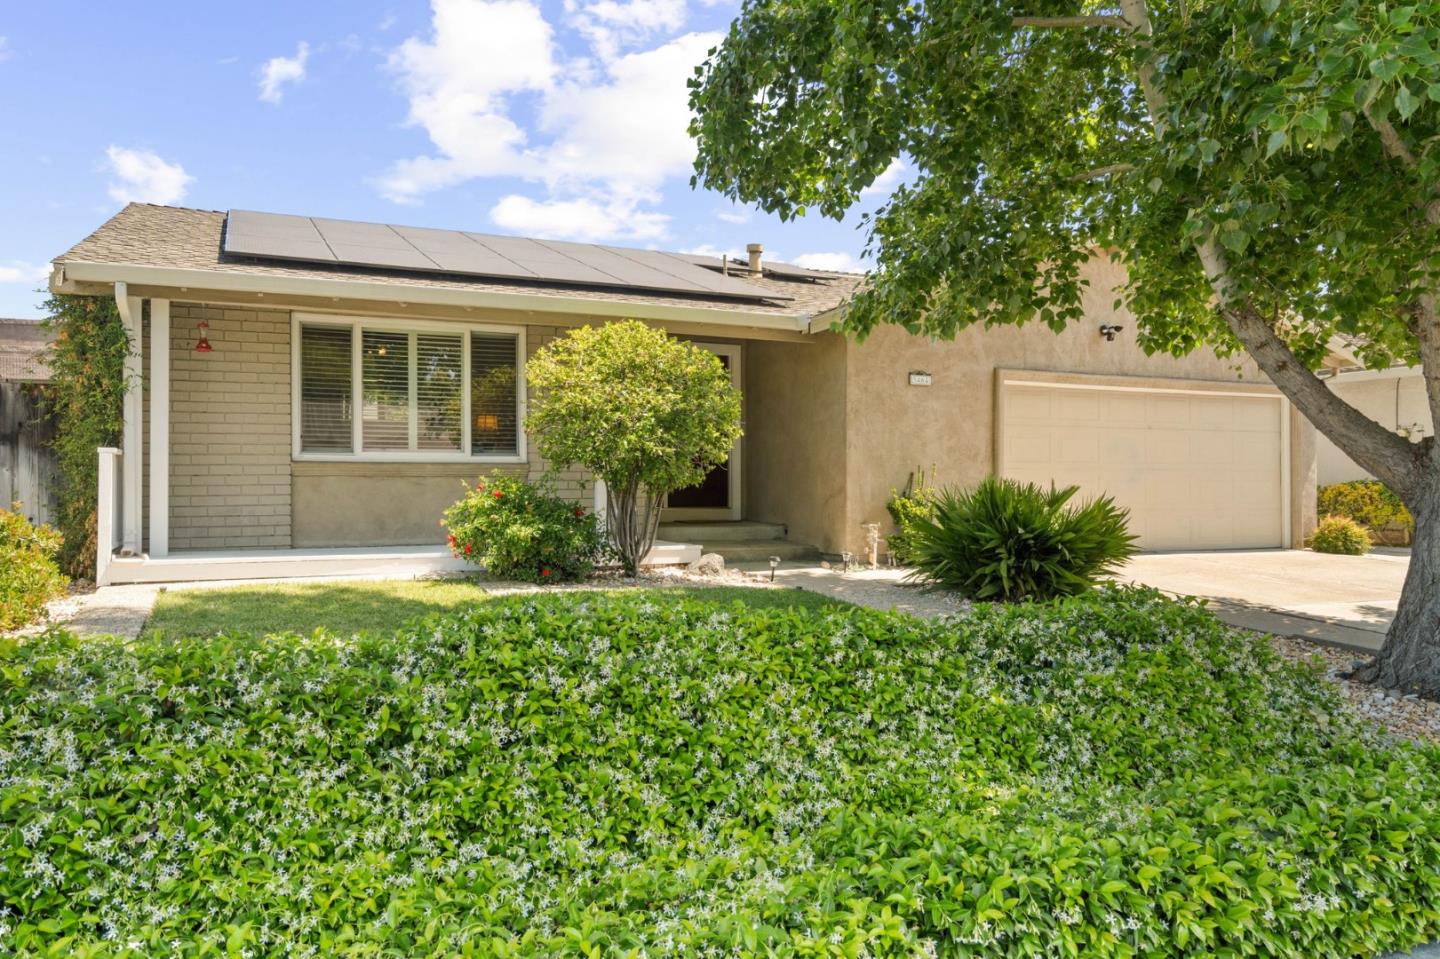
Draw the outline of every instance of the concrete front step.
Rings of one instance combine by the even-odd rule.
[[[778,539],[708,542],[701,546],[703,553],[717,553],[725,558],[727,565],[736,563],[763,562],[772,556],[778,556],[788,562],[819,559],[820,553],[815,547]]]
[[[777,540],[782,539],[785,534],[784,525],[755,521],[717,521],[713,522],[686,522],[664,523],[660,525],[658,534],[659,538],[673,542],[715,544],[726,542]]]

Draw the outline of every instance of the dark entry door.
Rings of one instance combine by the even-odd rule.
[[[738,518],[738,484],[733,482],[731,474],[735,464],[735,455],[732,451],[731,456],[710,470],[699,484],[674,491],[669,494],[666,503],[672,519],[717,519]],[[699,344],[716,353],[723,366],[731,372],[733,382],[738,386],[739,346]],[[677,515],[675,511],[686,511]]]

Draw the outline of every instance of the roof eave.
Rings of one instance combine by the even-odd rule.
[[[653,303],[640,300],[616,300],[516,292],[407,285],[315,277],[285,276],[133,264],[64,260],[55,262],[50,281],[51,290],[62,293],[70,283],[126,283],[143,286],[235,292],[281,296],[315,296],[426,305],[534,311],[570,315],[577,314],[661,321],[702,323],[790,331],[807,331],[812,318],[809,314],[776,314],[745,310]]]

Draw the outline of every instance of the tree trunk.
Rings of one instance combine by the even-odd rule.
[[[1354,678],[1385,688],[1417,693],[1429,699],[1440,700],[1440,483],[1431,483],[1407,504],[1415,518],[1415,533],[1409,568],[1403,587],[1396,614],[1381,650],[1373,662],[1357,671]]]
[[[641,486],[637,479],[623,483],[607,483],[607,533],[619,556],[622,567],[628,576],[636,577],[641,564],[652,548],[657,533],[660,516],[659,497]],[[643,495],[645,503],[640,502]]]

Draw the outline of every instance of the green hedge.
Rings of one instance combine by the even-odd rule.
[[[0,509],[0,631],[10,630],[29,625],[41,617],[48,602],[65,594],[67,580],[57,566],[55,558],[62,545],[62,536],[49,525],[33,525],[20,510],[20,504],[16,502],[14,510]]]
[[[490,603],[386,637],[299,636],[132,642],[49,637],[0,655],[0,886],[5,942],[20,955],[681,956],[1360,956],[1440,935],[1440,750],[1387,743],[1358,724],[1314,673],[1282,663],[1266,643],[1153,593],[1109,591],[1047,607],[980,605],[942,624],[860,609],[821,613],[573,594]]]
[[[1319,516],[1343,516],[1355,521],[1375,534],[1380,534],[1388,528],[1399,528],[1406,538],[1413,533],[1414,519],[1396,494],[1381,482],[1374,480],[1356,480],[1319,487],[1317,499],[1317,512]]]

